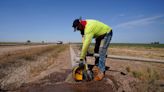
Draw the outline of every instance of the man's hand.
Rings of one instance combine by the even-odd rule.
[[[84,64],[85,66],[84,62],[85,63],[83,59],[80,59],[79,66],[80,68],[84,68]]]

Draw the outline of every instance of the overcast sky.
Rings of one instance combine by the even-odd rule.
[[[112,27],[114,32],[112,42],[131,43],[149,43],[154,41],[158,41],[164,44],[164,0],[0,0],[0,41],[20,42],[24,42],[28,40],[35,42],[39,42],[43,41],[54,42],[60,40],[66,42],[81,42],[81,37],[79,32],[73,32],[72,23],[75,18],[79,18],[81,15],[83,19],[95,19],[103,22]]]

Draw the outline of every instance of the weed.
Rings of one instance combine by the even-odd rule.
[[[159,75],[157,71],[149,68],[147,68],[148,78],[147,77],[148,81],[152,82],[150,81],[158,80],[159,79]]]
[[[127,66],[126,69],[127,72],[131,72],[131,70],[129,66]]]
[[[137,71],[133,71],[132,73],[135,78],[141,78],[142,74],[143,76],[142,72]]]

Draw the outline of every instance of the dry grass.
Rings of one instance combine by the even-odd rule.
[[[11,89],[11,90],[18,87],[23,83],[29,79],[33,77],[38,75],[41,72],[47,69],[51,64],[55,63],[55,59],[58,55],[59,53],[63,51],[67,48],[68,48],[68,45],[48,45],[48,46],[33,48],[28,49],[20,51],[16,51],[12,53],[11,53],[5,57],[2,58],[3,61],[0,62],[0,74],[1,72],[0,79],[0,89]]]
[[[164,81],[164,64],[150,63],[137,62],[133,61],[121,60],[111,59],[107,59],[106,65],[111,67],[111,69],[115,70],[119,70],[124,72],[128,74],[127,75],[131,77],[131,78],[135,78],[140,81],[139,82],[134,84],[139,87],[136,89],[140,90],[136,92],[162,92],[164,91],[160,91],[163,87],[159,86],[164,84],[161,82]],[[128,78],[124,80],[128,81],[130,79]]]
[[[129,56],[142,58],[159,59],[164,60],[164,48],[162,47],[153,47],[152,45],[152,47],[145,45],[147,46],[142,45],[144,46],[131,45],[133,46],[128,45],[124,44],[126,45],[117,45],[109,47],[108,53],[111,55],[112,55]],[[155,64],[147,63],[143,63],[143,65],[135,65],[135,63],[133,64],[128,66],[124,65],[122,65],[127,67],[123,68],[128,72],[135,77],[140,79],[143,80],[148,81],[161,79],[164,80],[164,75],[162,71],[164,71],[163,68],[164,70],[164,65],[162,64]],[[88,51],[92,53],[94,53],[94,47],[93,45],[91,46],[90,47]],[[139,66],[136,68],[134,67]]]
[[[113,46],[109,47],[108,52],[110,55],[114,55],[127,56],[137,57],[146,58],[159,59],[164,60],[164,48],[158,47],[160,48],[156,47],[151,47],[137,46],[133,45],[135,46],[130,46],[126,45],[128,46]],[[89,50],[88,51],[92,53],[94,53],[94,46],[90,46]]]
[[[112,55],[129,56],[142,58],[159,59],[164,60],[164,48],[162,47],[153,47],[153,46],[151,47],[146,45],[145,47],[144,45],[142,46],[133,45],[133,46],[128,45],[124,44],[126,45],[118,45],[109,47],[108,53],[111,55]],[[162,64],[157,64],[145,63],[141,63],[144,65],[135,65],[135,63],[133,64],[128,66],[124,65],[122,65],[127,67],[123,68],[128,72],[132,74],[134,77],[144,80],[156,80],[160,79],[164,80],[164,75],[162,71],[163,71],[164,67],[164,65]],[[91,53],[94,53],[94,46],[92,46],[94,45],[90,46],[89,50],[87,50]],[[136,69],[135,66],[138,66]]]
[[[129,66],[127,66],[126,69],[127,72],[131,72],[131,70]]]
[[[129,67],[131,66],[126,66],[126,68],[125,68],[128,73],[129,73],[134,77],[139,79],[143,81],[150,82],[157,80],[163,80],[163,76],[162,78],[163,75],[159,74],[163,71],[161,70],[159,70],[155,67],[150,66],[152,65],[146,65],[145,67],[141,66],[137,68],[139,69],[133,68],[131,67],[133,66]]]
[[[32,74],[32,78],[33,77],[37,75],[44,70],[46,70],[48,67],[49,66],[53,64],[54,62],[55,64],[55,59],[58,55],[58,54],[63,51],[68,47],[65,45],[60,45],[59,47],[59,45],[54,48],[56,49],[54,49],[49,52],[51,54],[47,54],[46,58],[43,60],[39,60],[43,62],[41,64],[41,62],[37,64],[39,65],[36,66],[31,68],[30,73]]]
[[[136,92],[164,92],[161,90],[163,86],[159,86],[164,84],[159,82],[164,81],[164,64],[152,63],[137,62],[135,61],[113,59],[107,58],[106,62],[106,66],[110,66],[111,67],[110,69],[121,71],[126,73],[127,70],[128,77],[129,76],[131,77],[124,79],[129,82],[130,78],[134,78],[140,81],[133,84],[132,88],[138,86],[138,90],[140,90]],[[112,46],[114,47],[110,47],[108,53],[109,51],[109,55],[113,55],[130,56],[144,58],[160,59],[164,60],[164,58],[161,56],[164,56],[164,48],[150,47],[152,48],[146,47],[128,46]],[[92,46],[89,50],[89,52],[94,52],[94,47]],[[121,81],[121,83],[125,83],[123,82]],[[90,61],[93,62],[93,61],[94,60]],[[120,78],[122,77],[120,76],[119,76]],[[118,77],[117,75],[116,77]],[[124,86],[123,84],[122,86]]]
[[[117,47],[113,47],[109,49],[110,54],[116,55],[127,56],[139,57],[148,58],[156,59],[160,59],[164,60],[164,56],[163,58],[164,54],[164,48],[144,48],[130,47],[121,47],[119,48]]]
[[[140,91],[138,92],[163,92],[162,89],[163,88],[159,85],[162,85],[160,81],[164,80],[160,77],[164,75],[160,75],[159,70],[157,70],[153,69],[149,67],[147,68],[144,70],[144,68],[141,72],[141,70],[139,71],[135,70],[131,72],[130,73],[136,78],[140,79],[141,81],[141,83],[137,84],[139,87]]]
[[[1,59],[0,64],[6,63],[10,63],[16,61],[14,60],[22,59],[31,61],[36,59],[36,57],[40,55],[50,51],[56,47],[56,45],[46,45],[48,46],[40,47],[36,47],[28,49],[22,50],[18,50],[13,52],[9,52],[1,56],[4,56],[0,58]]]

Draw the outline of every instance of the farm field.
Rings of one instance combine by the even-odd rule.
[[[60,53],[65,52],[67,49],[68,51],[68,45],[38,45],[34,46],[21,46],[15,47],[17,46],[1,47],[0,53],[1,51],[0,60],[0,83],[1,90],[15,90],[20,87],[23,83],[26,83],[40,78],[45,74],[40,74],[44,71],[49,70],[48,68],[60,63],[57,59]],[[48,72],[46,75],[49,74]],[[62,67],[63,68],[66,66]],[[60,56],[62,56],[61,54]]]
[[[155,59],[164,60],[164,44],[129,44],[121,43],[123,44],[119,43],[113,43],[109,46],[108,53],[108,54],[112,55],[127,56],[137,57],[146,58]],[[93,53],[94,51],[94,46],[92,45],[94,45],[93,43],[90,47],[90,48],[89,52]]]
[[[143,87],[142,90],[135,89],[132,91],[140,92],[144,92],[146,91],[151,92],[154,90],[158,89],[159,92],[163,90],[164,78],[164,64],[158,63],[139,62],[138,61],[130,60],[125,60],[113,59],[107,58],[106,62],[106,66],[108,66],[110,67],[109,71],[109,75],[113,75],[115,79],[116,80],[122,82],[120,81],[125,81],[129,78],[135,78],[139,80],[141,82],[134,85],[141,86],[137,88],[141,89],[140,87]],[[164,60],[163,56],[164,54],[164,45],[162,44],[157,44],[153,45],[149,44],[111,44],[108,50],[108,55],[127,56],[139,58],[153,59],[160,60]],[[120,80],[118,76],[120,76],[118,73],[117,77],[115,72],[124,72],[128,75],[131,76],[126,79],[124,80]],[[94,58],[90,58],[89,56],[88,60],[90,64],[94,64]],[[94,51],[94,47],[95,46],[91,45],[89,51],[91,53],[95,52]],[[76,46],[76,50],[77,49],[81,48],[81,45],[78,44],[78,48]],[[162,87],[158,86],[161,85]],[[133,87],[134,86],[130,87],[133,88]],[[137,90],[139,91],[136,91]]]
[[[111,67],[106,71],[106,75],[104,80],[96,82],[97,81],[85,82],[74,82],[70,80],[67,80],[71,73],[72,65],[71,67],[71,62],[70,45],[77,55],[80,50],[80,45],[76,44],[49,44],[47,45],[43,45],[21,46],[0,46],[0,91],[5,92],[57,92],[82,92],[86,91],[93,92],[97,91],[104,92],[123,92],[121,91],[130,92],[154,92],[154,91],[158,92],[162,92],[164,83],[164,64],[159,63],[155,63],[139,62],[131,60],[125,60],[113,59],[107,58],[106,62],[106,66]],[[109,49],[108,54],[112,55],[127,56],[164,60],[163,56],[164,54],[164,50],[163,46],[151,46],[153,47],[142,45],[116,44],[112,44]],[[94,57],[87,57],[87,62],[90,64],[94,64]],[[91,46],[89,51],[93,53],[93,46]]]

